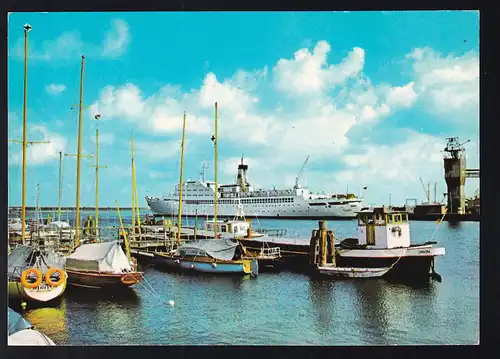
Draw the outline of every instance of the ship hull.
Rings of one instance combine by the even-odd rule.
[[[310,206],[307,201],[299,198],[297,204],[293,205],[284,204],[283,206],[269,207],[250,204],[243,206],[245,217],[252,218],[295,219],[355,219],[357,212],[361,210],[362,206],[361,202],[348,202],[338,205]],[[148,197],[146,200],[150,209],[157,215],[163,215],[168,216],[177,215],[178,211],[178,207],[177,200],[171,199],[166,200],[162,199],[153,200]],[[200,205],[187,203],[183,203],[183,216],[192,217],[196,216],[203,217],[212,215],[215,207],[208,205]],[[217,216],[225,218],[230,218],[234,217],[238,210],[237,204],[224,204],[218,206]]]
[[[23,300],[42,303],[50,302],[62,296],[66,288],[66,281],[57,287],[52,287],[45,283],[43,283],[39,286],[37,288],[31,289],[23,287],[20,281],[10,280],[8,283],[8,295],[10,300]]]
[[[196,272],[216,274],[236,275],[258,274],[258,262],[255,260],[243,260],[228,262],[217,262],[191,259],[177,258],[165,255],[155,253],[154,263],[160,265],[167,267],[173,270],[188,272]]]

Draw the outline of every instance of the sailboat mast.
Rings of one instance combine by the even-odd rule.
[[[22,244],[25,244],[26,232],[26,165],[26,160],[27,138],[27,71],[28,49],[28,34],[31,29],[31,25],[27,24],[24,27],[25,42],[24,61],[24,82],[23,125],[22,155],[22,201],[21,212],[22,232],[22,236],[21,238]]]
[[[134,152],[134,142],[131,136],[131,155],[132,161],[131,165],[132,177],[132,224],[135,234],[135,226],[137,223],[139,234],[141,237],[140,218],[139,208],[138,201],[138,195],[136,181],[135,161]]]
[[[58,201],[58,221],[62,220],[61,219],[61,211],[62,191],[62,152],[59,152],[59,182]]]
[[[186,114],[184,111],[183,126],[181,145],[181,164],[180,169],[179,192],[179,204],[178,213],[177,236],[177,244],[180,245],[181,233],[182,207],[182,199],[183,177],[184,155],[184,144],[185,134],[186,118]]]
[[[217,208],[218,186],[217,176],[218,162],[218,105],[215,101],[215,124],[214,147],[214,180],[215,184],[214,193],[214,238],[217,238]]]
[[[135,194],[134,173],[134,139],[131,135],[130,138],[130,144],[132,151],[132,161],[130,167],[132,178],[132,226],[132,230],[134,234],[135,232]]]
[[[77,173],[76,196],[76,204],[75,237],[75,247],[79,246],[79,241],[80,209],[80,184],[81,162],[81,155],[82,119],[83,95],[83,87],[84,65],[84,60],[85,58],[82,54],[81,59],[81,69],[80,88],[79,111],[78,139],[77,160]]]
[[[96,172],[95,185],[96,189],[95,198],[95,222],[96,232],[99,225],[99,214],[98,195],[98,187],[99,179],[98,181],[99,169],[99,164],[98,157],[99,159],[98,152],[98,144],[99,132],[97,128],[96,129],[96,152],[95,156],[96,160],[95,162]]]

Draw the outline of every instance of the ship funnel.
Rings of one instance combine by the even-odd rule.
[[[242,156],[241,161],[241,162],[238,166],[237,183],[240,187],[243,192],[246,192],[249,185],[248,181],[247,180],[247,175],[248,165],[243,164],[243,158]]]

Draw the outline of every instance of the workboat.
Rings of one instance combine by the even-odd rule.
[[[8,289],[9,299],[22,300],[37,302],[48,302],[61,296],[65,291],[67,280],[67,274],[63,268],[63,259],[58,254],[51,250],[42,250],[32,247],[24,245],[18,245],[9,252],[8,257]]]
[[[35,329],[33,325],[22,317],[21,315],[10,308],[8,308],[8,345],[17,346],[54,346],[55,344],[51,339],[42,333]]]
[[[438,242],[430,241],[420,244],[410,244],[410,231],[407,213],[402,211],[390,211],[383,207],[363,210],[358,215],[358,237],[345,239],[335,246],[335,260],[329,263],[317,264],[318,273],[339,277],[387,277],[411,279],[423,279],[432,276],[439,279],[439,275],[435,273],[434,261],[436,256],[445,256],[445,248],[433,246]],[[318,249],[320,240],[314,244],[312,240],[311,246]]]
[[[217,210],[218,216],[232,218],[239,204],[243,204],[248,217],[291,219],[336,218],[343,219],[356,217],[356,213],[366,206],[363,199],[352,193],[313,193],[299,184],[300,174],[293,188],[283,189],[254,189],[247,179],[248,165],[244,163],[243,157],[238,167],[237,179],[235,184],[227,184],[219,185],[215,182],[205,180],[204,166],[200,180],[188,180],[182,184],[182,205],[183,215],[193,217],[198,213],[212,214],[214,210],[214,193],[216,187],[220,197],[217,203]],[[151,196],[145,197],[149,207],[155,214],[169,216],[177,213],[179,206],[180,185],[178,184],[170,194],[161,197]]]
[[[222,239],[206,239],[189,242],[180,245],[175,251],[168,253],[154,252],[154,260],[156,264],[163,265],[172,269],[188,271],[223,274],[257,275],[259,270],[259,265],[257,259],[246,259],[244,247],[235,239],[220,238]]]
[[[112,290],[122,287],[128,287],[140,282],[142,278],[142,273],[136,270],[136,262],[130,260],[120,247],[120,241],[116,241],[83,244],[76,248],[73,253],[66,257],[65,268],[68,275],[68,284],[74,286],[95,289],[108,289]]]

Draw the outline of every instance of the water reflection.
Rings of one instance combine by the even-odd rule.
[[[72,345],[101,344],[134,344],[134,336],[140,335],[139,331],[147,331],[147,326],[141,323],[141,316],[139,312],[141,305],[141,299],[133,288],[111,291],[87,290],[83,288],[69,287],[65,294],[66,303],[68,310],[67,320],[71,323],[69,333]]]
[[[373,344],[389,344],[406,338],[407,343],[413,343],[410,337],[408,341],[408,332],[419,326],[423,329],[432,326],[432,321],[436,314],[433,308],[434,286],[430,283],[425,284],[421,283],[412,286],[392,283],[382,280],[352,282],[357,294],[357,308],[360,321],[360,338],[362,342]]]
[[[337,316],[336,313],[337,305],[334,293],[335,281],[326,279],[321,279],[311,278],[309,281],[309,299],[315,314],[314,319],[314,327],[320,330],[319,334],[325,334],[330,332],[335,325],[334,319],[333,318]]]
[[[57,307],[42,307],[28,310],[23,313],[25,318],[38,330],[50,337],[57,345],[66,344],[70,341],[69,338],[68,328],[66,318],[66,302],[63,298]]]

